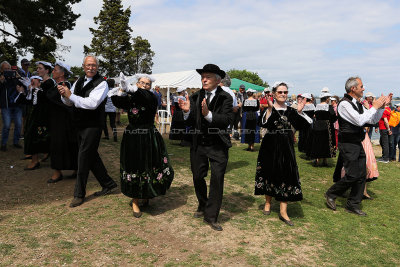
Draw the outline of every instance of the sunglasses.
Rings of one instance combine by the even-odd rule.
[[[276,91],[277,94],[283,94],[287,95],[288,93],[288,91]]]

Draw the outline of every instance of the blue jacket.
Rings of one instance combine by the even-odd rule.
[[[16,89],[16,87],[18,80],[16,79],[6,79],[2,84],[0,81],[0,108],[7,108],[11,107],[20,106],[19,104],[14,103],[15,99],[18,95],[18,93]]]

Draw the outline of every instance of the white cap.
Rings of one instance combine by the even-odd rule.
[[[179,93],[186,90],[186,88],[182,86],[180,87],[178,87],[176,91],[178,93]]]
[[[337,99],[334,97],[330,97],[330,100],[332,100],[336,101]]]
[[[37,64],[35,65],[41,64],[45,66],[49,66],[49,67],[53,68],[53,65],[51,63],[44,61],[39,61],[35,63]]]
[[[329,92],[329,88],[328,87],[324,87],[321,91],[321,92],[325,92],[325,93]]]
[[[38,76],[32,76],[31,75],[30,80],[37,79],[41,81],[43,80],[42,77]]]
[[[367,92],[365,95],[365,97],[375,97],[375,95],[371,92]]]
[[[249,88],[246,90],[246,94],[247,92],[256,93],[257,91],[251,88]]]
[[[67,70],[70,74],[72,74],[71,69],[70,71],[71,67],[65,63],[60,61],[56,61],[55,65],[58,65],[62,67]]]
[[[400,105],[400,103],[398,103],[394,105],[396,106],[394,107],[399,107]]]
[[[304,98],[311,99],[312,99],[312,97],[310,93],[304,93],[300,95]]]
[[[333,96],[329,93],[327,92],[322,92],[320,95],[320,98],[329,97]]]

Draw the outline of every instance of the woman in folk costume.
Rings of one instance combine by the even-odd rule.
[[[336,148],[335,131],[333,123],[337,120],[336,114],[333,108],[329,103],[331,95],[330,93],[326,93],[322,92],[320,97],[321,103],[316,105],[315,111],[313,128],[312,133],[312,137],[310,145],[311,149],[308,155],[311,158],[315,159],[314,166],[318,166],[320,159],[324,159],[322,161],[323,166],[327,166],[326,158],[331,158],[336,156]]]
[[[288,201],[300,201],[303,197],[294,148],[294,142],[292,126],[297,129],[301,129],[310,125],[312,121],[303,111],[305,100],[297,104],[297,110],[286,105],[288,94],[288,85],[284,82],[276,82],[272,90],[275,100],[274,104],[269,98],[268,103],[268,108],[262,118],[262,127],[269,129],[262,141],[258,157],[255,180],[255,195],[265,195],[266,202],[262,213],[268,216],[271,212],[271,201],[273,197],[280,202],[280,210],[279,219],[291,226],[295,225],[290,220],[287,213],[287,205]]]
[[[243,112],[242,121],[242,128],[241,143],[247,143],[248,145],[247,151],[254,151],[254,142],[259,143],[260,139],[260,135],[257,129],[258,112],[260,108],[260,104],[259,100],[254,97],[254,93],[256,93],[256,90],[249,88],[246,92],[248,97],[244,101],[242,107]]]
[[[74,173],[70,177],[76,177],[78,153],[78,142],[76,129],[72,121],[72,107],[65,105],[61,100],[59,92],[57,88],[58,85],[64,85],[71,89],[71,85],[67,80],[72,73],[70,70],[70,66],[61,61],[57,61],[52,72],[53,76],[53,86],[47,92],[46,96],[49,101],[49,123],[50,135],[52,136],[50,144],[51,167],[54,171],[50,179],[48,179],[47,183],[55,183],[63,179],[63,176],[61,170],[74,170]]]
[[[150,91],[152,83],[154,80],[151,76],[144,74],[135,75],[137,82],[135,87],[130,85],[121,72],[120,79],[121,88],[116,88],[108,92],[114,105],[118,108],[125,109],[128,113],[129,125],[127,126],[122,138],[120,156],[120,168],[121,190],[124,195],[132,198],[133,217],[140,218],[142,214],[139,207],[139,199],[144,200],[144,206],[148,205],[149,199],[165,194],[167,190],[170,186],[174,176],[174,172],[171,166],[166,147],[161,135],[154,126],[154,121],[158,104],[156,96]]]
[[[298,150],[301,152],[306,153],[310,143],[311,132],[312,130],[312,125],[310,125],[306,127],[300,130],[299,129],[299,133]],[[312,101],[312,97],[310,93],[304,93],[300,96],[306,101],[303,111],[308,117],[312,118],[314,117],[315,107]]]
[[[173,104],[175,109],[172,118],[170,131],[169,138],[171,140],[179,140],[181,141],[180,145],[184,146],[184,139],[186,131],[185,123],[184,118],[183,112],[179,106],[178,99],[186,100],[186,88],[182,87],[178,87],[176,93],[178,94],[175,98],[174,96]]]
[[[48,155],[41,161],[47,160],[50,146],[49,121],[49,102],[46,95],[48,90],[54,86],[54,82],[50,77],[53,67],[51,63],[43,61],[36,62],[38,75],[41,77],[42,81],[41,83],[36,82],[40,79],[34,79],[33,85],[31,88],[33,98],[29,99],[29,94],[25,95],[22,91],[16,101],[22,103],[32,103],[32,108],[29,117],[27,118],[24,141],[24,155],[32,155],[32,159],[29,165],[24,170],[33,170],[40,167],[39,157],[39,153],[43,153]]]

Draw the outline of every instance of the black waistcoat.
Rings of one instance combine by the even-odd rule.
[[[344,119],[340,116],[340,113],[338,113],[339,132],[338,136],[339,142],[346,143],[359,143],[363,141],[365,137],[364,125],[362,126],[357,126],[351,123]],[[363,114],[365,112],[361,103],[357,102],[357,107],[352,101],[353,98],[350,95],[346,94],[344,96],[339,103],[339,104],[343,101],[348,101],[346,102],[350,103],[354,110],[356,110],[359,114]]]
[[[93,110],[78,108],[74,106],[73,111],[73,120],[77,128],[103,127],[105,114],[105,108],[106,98],[97,108]],[[105,80],[97,73],[93,78],[93,79],[84,86],[84,81],[85,77],[80,77],[76,83],[74,91],[74,94],[81,97],[88,97],[91,91],[97,87],[100,83]]]

